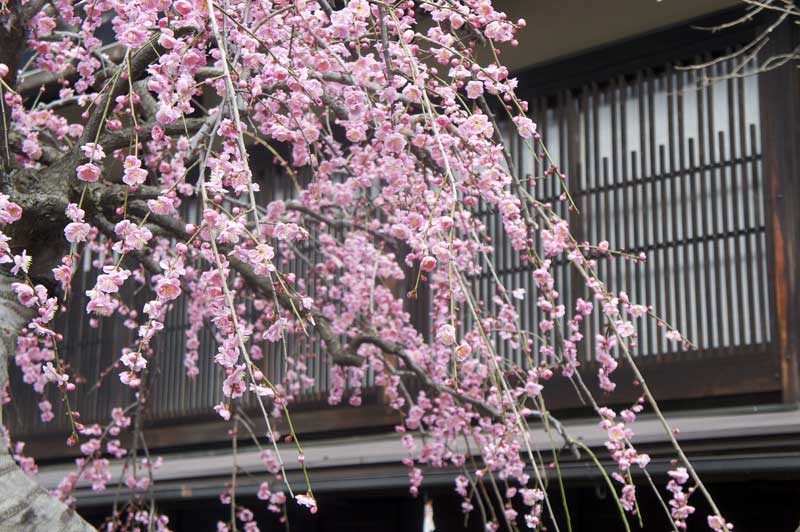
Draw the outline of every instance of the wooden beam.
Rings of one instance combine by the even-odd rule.
[[[292,421],[299,438],[303,440],[318,438],[322,435],[351,434],[389,431],[391,427],[401,422],[399,415],[384,404],[368,404],[357,408],[346,406],[310,408],[292,412]],[[230,442],[229,430],[232,422],[226,422],[213,414],[206,417],[189,417],[145,424],[145,435],[148,445],[152,450],[217,446],[228,446]],[[79,449],[60,444],[66,439],[66,434],[49,433],[26,436],[26,451],[41,460],[54,460],[80,456]],[[266,434],[266,427],[258,412],[249,412],[257,436],[262,437]],[[274,423],[274,428],[284,436],[288,433],[285,418]],[[253,443],[248,432],[240,429],[239,439],[246,445]]]
[[[770,313],[773,317],[773,338],[779,352],[783,401],[795,403],[800,401],[800,372],[798,368],[798,355],[800,348],[800,212],[797,205],[800,194],[800,162],[797,151],[800,143],[800,75],[794,61],[784,66],[760,75],[759,83],[762,131],[763,170],[765,177],[771,264],[769,273],[774,296]],[[777,54],[791,51],[798,44],[798,30],[788,23],[776,29],[762,52],[762,61]]]
[[[637,365],[657,400],[667,402],[691,402],[699,399],[708,400],[737,396],[763,397],[765,403],[782,391],[781,380],[781,368],[775,352],[762,346],[751,347],[701,351],[654,357],[637,357]],[[579,368],[583,379],[593,396],[606,405],[629,405],[643,394],[629,367],[621,364],[611,377],[618,386],[611,395],[599,388],[597,374],[598,363],[590,362]],[[561,376],[555,378],[545,386],[543,393],[549,409],[559,411],[583,408],[572,384]]]

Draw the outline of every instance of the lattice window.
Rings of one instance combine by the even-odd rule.
[[[612,291],[625,290],[634,301],[651,303],[662,318],[678,327],[704,351],[722,351],[769,343],[770,331],[766,227],[761,161],[758,76],[724,80],[701,88],[698,79],[707,76],[725,76],[733,65],[725,61],[701,72],[685,71],[669,66],[658,71],[643,70],[618,78],[532,99],[530,112],[551,154],[568,177],[569,188],[581,214],[567,213],[564,203],[557,203],[556,212],[568,217],[578,237],[593,242],[608,240],[612,248],[623,248],[635,254],[645,252],[650,260],[639,264],[623,259],[600,260],[599,273]],[[532,289],[531,277],[505,240],[496,213],[483,214],[497,245],[494,263],[506,288]],[[639,324],[639,356],[650,356],[684,351],[682,346],[666,341],[653,320]],[[521,142],[510,141],[519,175],[541,176],[546,168]],[[568,302],[587,293],[562,260],[557,268],[558,290]],[[562,188],[551,177],[528,189],[537,199],[556,202]],[[517,302],[524,330],[536,331],[540,316],[532,301]],[[475,280],[482,300],[489,301],[497,292],[489,274]],[[599,314],[587,324],[584,334],[590,339],[599,326]],[[591,341],[583,344],[582,359],[593,359]]]

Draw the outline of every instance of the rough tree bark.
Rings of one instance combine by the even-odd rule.
[[[94,531],[93,527],[84,520],[73,510],[48,493],[32,478],[22,471],[10,454],[8,448],[3,443],[0,447],[0,532],[22,531],[63,532]],[[14,345],[16,334],[30,320],[30,310],[20,305],[11,289],[13,278],[0,274],[0,334],[3,338],[0,342],[0,389],[4,388],[8,380],[8,363],[14,352]],[[0,409],[0,423],[2,420],[2,413]]]

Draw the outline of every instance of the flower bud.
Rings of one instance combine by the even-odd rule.
[[[421,259],[420,267],[423,271],[428,272],[432,271],[435,269],[437,262],[436,258],[432,256],[426,256]]]

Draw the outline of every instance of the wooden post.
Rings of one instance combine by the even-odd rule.
[[[798,368],[798,354],[800,350],[800,204],[800,153],[800,75],[795,60],[783,66],[760,75],[759,84],[761,115],[763,166],[767,207],[768,246],[770,267],[769,273],[773,294],[771,311],[773,343],[780,357],[783,402],[794,403],[800,401],[800,372]],[[798,41],[798,33],[793,24],[787,23],[776,29],[762,52],[762,60],[792,50]]]

